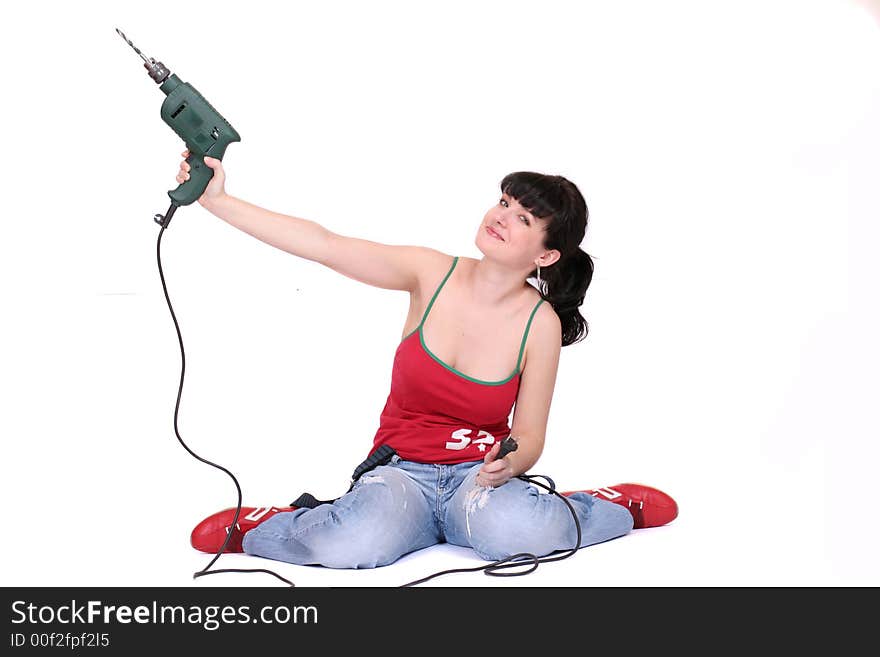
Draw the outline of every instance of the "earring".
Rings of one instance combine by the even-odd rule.
[[[542,289],[542,283],[540,271],[540,265],[538,265],[537,268],[537,278],[539,289]]]

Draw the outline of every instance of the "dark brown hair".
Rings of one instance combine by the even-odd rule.
[[[579,247],[585,236],[588,219],[588,210],[584,197],[573,183],[561,176],[522,171],[508,174],[500,183],[501,191],[510,196],[545,224],[544,248],[558,250],[562,254],[558,261],[547,267],[541,267],[541,296],[554,308],[562,323],[562,347],[584,340],[588,333],[588,325],[578,309],[582,304],[593,276],[594,266],[592,258]],[[537,278],[537,268],[530,275]]]

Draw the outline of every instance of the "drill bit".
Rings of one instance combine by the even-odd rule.
[[[148,64],[152,64],[153,62],[145,57],[137,47],[133,44],[131,40],[127,39],[124,33],[117,28],[115,28],[117,33],[125,40],[144,61],[144,62]]]
[[[150,76],[157,84],[164,82],[169,77],[170,72],[162,62],[157,62],[152,56],[148,59],[125,35],[119,28],[115,28],[117,33],[121,36],[136,53],[142,58]]]

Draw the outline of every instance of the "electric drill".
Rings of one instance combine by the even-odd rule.
[[[166,229],[177,207],[191,204],[200,198],[213,176],[213,170],[204,163],[204,156],[209,156],[222,161],[228,144],[241,141],[240,135],[222,115],[190,84],[182,81],[168,70],[163,63],[151,58],[147,59],[117,27],[116,32],[132,47],[143,60],[149,75],[166,95],[160,110],[161,117],[184,142],[189,154],[186,161],[190,166],[190,178],[173,190],[167,191],[172,203],[165,215],[159,214],[154,215],[154,220]]]

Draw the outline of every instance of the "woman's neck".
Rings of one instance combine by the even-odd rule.
[[[521,299],[524,291],[530,285],[524,280],[521,272],[514,271],[484,258],[473,262],[469,268],[467,284],[473,303],[483,306],[501,307],[515,303]]]

